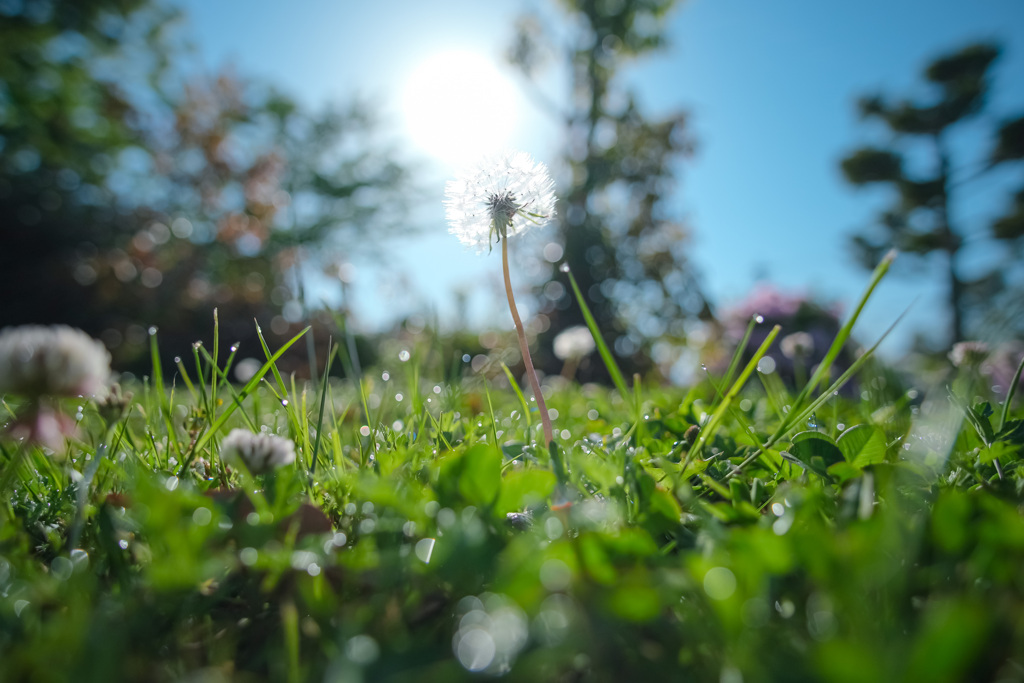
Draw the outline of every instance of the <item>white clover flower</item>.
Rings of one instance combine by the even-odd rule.
[[[554,355],[559,359],[564,361],[570,359],[581,359],[590,353],[595,349],[595,342],[589,329],[585,326],[575,326],[566,329],[557,335],[553,342]]]
[[[22,326],[7,329],[0,333],[0,394],[15,394],[35,399],[45,396],[97,396],[105,393],[110,375],[110,355],[103,345],[82,331],[65,326]]]
[[[985,342],[977,341],[964,341],[954,344],[947,356],[954,367],[969,366],[973,366],[978,365],[987,358],[991,351],[989,346]]]
[[[231,431],[221,444],[221,457],[227,461],[242,461],[252,474],[260,474],[293,463],[296,457],[293,441],[270,434],[255,434],[247,430],[235,428]]]
[[[530,155],[523,152],[506,152],[499,155],[486,158],[465,171],[457,178],[447,183],[445,205],[449,231],[463,243],[482,252],[485,246],[492,247],[492,235],[496,241],[509,235],[522,232],[534,225],[541,226],[555,216],[554,184],[545,165],[534,161]]]

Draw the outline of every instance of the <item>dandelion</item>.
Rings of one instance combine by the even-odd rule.
[[[221,457],[227,461],[242,462],[252,474],[260,474],[293,463],[296,458],[293,441],[270,434],[255,434],[244,429],[233,429],[221,444]]]
[[[43,445],[56,452],[63,446],[65,438],[75,434],[76,422],[47,403],[48,398],[85,396],[100,397],[106,394],[110,373],[110,355],[102,344],[81,331],[65,326],[20,326],[0,331],[0,394],[14,394],[28,400],[5,431],[14,439]]]
[[[788,335],[780,340],[780,348],[784,356],[791,359],[801,359],[810,356],[814,350],[814,339],[812,335],[804,331],[799,331]]]
[[[595,343],[589,329],[585,326],[573,326],[563,331],[556,336],[553,342],[553,352],[558,359],[565,361],[571,359],[580,359],[591,353],[595,348]]]
[[[575,374],[580,362],[595,349],[595,342],[589,329],[585,326],[574,326],[564,330],[557,335],[553,341],[553,351],[555,356],[563,362],[561,376],[570,380]]]
[[[446,185],[446,216],[450,226],[449,231],[464,244],[482,252],[485,245],[489,248],[509,235],[522,233],[531,227],[544,225],[554,217],[556,200],[553,182],[545,165],[534,161],[528,154],[521,152],[507,152],[499,156],[486,158]]]
[[[521,152],[507,152],[499,156],[486,159],[447,184],[445,206],[450,232],[464,244],[481,252],[486,244],[489,251],[497,241],[502,245],[504,283],[526,370],[542,421],[545,447],[549,444],[553,434],[550,420],[530,353],[523,326],[515,304],[509,271],[507,242],[510,235],[520,234],[533,226],[541,226],[555,216],[555,198],[553,182],[544,163],[535,163],[528,154]]]

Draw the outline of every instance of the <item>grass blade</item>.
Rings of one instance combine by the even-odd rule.
[[[610,375],[613,382],[619,391],[628,406],[633,400],[625,382],[624,377],[602,336],[596,322],[570,269],[566,263],[560,269],[568,275],[569,281],[586,323],[594,339],[601,357]]]
[[[251,393],[268,370],[272,369],[279,378],[275,363],[292,345],[305,335],[310,328],[307,326],[282,346],[267,361],[250,379],[239,393],[239,401],[232,404],[214,420],[207,430],[198,438],[186,457],[179,471],[179,477],[185,472],[197,453],[213,437],[229,418],[240,403]]]

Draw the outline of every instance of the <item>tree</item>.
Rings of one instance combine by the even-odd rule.
[[[564,122],[567,137],[564,162],[568,170],[568,185],[560,212],[559,238],[564,250],[564,263],[570,267],[602,331],[611,340],[616,358],[627,372],[644,370],[650,364],[646,353],[651,338],[684,337],[683,321],[696,317],[711,318],[712,312],[686,257],[688,230],[666,210],[664,199],[673,189],[678,163],[692,154],[694,144],[687,130],[685,113],[674,112],[657,119],[644,114],[634,93],[618,83],[619,72],[632,60],[665,46],[664,22],[676,0],[634,0],[620,3],[595,0],[566,0],[561,3],[570,13],[571,41],[561,47],[567,56],[570,86],[566,106],[548,105]],[[551,322],[547,331],[541,335],[541,363],[556,369],[560,364],[545,353],[557,333],[584,321],[569,289],[544,287],[538,294],[541,313]],[[510,56],[529,77],[537,69],[546,42],[536,22],[523,20]],[[550,280],[565,281],[555,266]]]
[[[942,254],[950,320],[949,343],[963,340],[970,331],[975,331],[985,314],[998,307],[999,295],[1008,291],[1007,270],[998,264],[979,277],[967,279],[961,271],[960,262],[966,240],[986,235],[984,226],[972,226],[956,214],[957,203],[967,185],[1024,158],[1024,116],[1005,121],[994,131],[994,142],[983,159],[969,160],[955,144],[957,135],[966,124],[984,114],[991,87],[991,68],[1001,51],[993,44],[974,44],[936,59],[923,72],[930,91],[926,100],[890,100],[878,94],[860,99],[859,107],[862,118],[880,121],[891,133],[891,141],[885,146],[867,146],[854,150],[840,162],[845,179],[856,186],[883,185],[892,188],[895,202],[880,213],[877,224],[852,238],[859,259],[866,267],[874,267],[883,252],[891,248],[922,257],[935,253]],[[1017,192],[1009,213],[988,225],[988,236],[1004,243],[1018,242],[1024,231],[1024,188]]]
[[[393,153],[378,141],[369,108],[359,104],[312,113],[272,89],[226,72],[211,78],[175,72],[170,66],[180,49],[169,11],[153,0],[57,0],[9,5],[0,19],[0,222],[4,248],[0,250],[0,325],[67,322],[104,339],[121,368],[148,364],[146,326],[157,325],[171,353],[185,354],[191,341],[208,336],[213,308],[220,308],[221,337],[226,345],[243,338],[249,354],[260,354],[251,319],[256,317],[282,331],[305,314],[295,273],[304,265],[326,265],[338,249],[357,249],[364,234],[398,226],[408,177]]]

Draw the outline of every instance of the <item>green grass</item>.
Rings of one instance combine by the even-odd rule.
[[[827,386],[827,367],[799,388],[751,380],[758,359],[690,388],[666,388],[617,376],[615,388],[551,383],[555,446],[541,449],[531,405],[501,368],[487,377],[441,360],[431,339],[351,382],[332,379],[305,384],[279,372],[275,361],[301,334],[278,349],[265,348],[265,367],[242,387],[227,382],[230,361],[197,348],[193,367],[168,377],[158,370],[136,387],[123,413],[82,400],[63,406],[71,414],[81,407],[80,431],[65,455],[0,440],[0,680],[233,680],[458,681],[492,674],[516,681],[726,680],[887,681],[1019,680],[1024,672],[1024,481],[1019,460],[1024,423],[996,397],[960,395],[962,386],[911,387],[868,356],[857,362],[860,373]],[[234,427],[266,429],[295,441],[296,464],[255,478],[220,461],[219,442]],[[860,400],[839,397],[840,381],[860,382]],[[6,397],[4,411],[17,413],[17,398]]]

